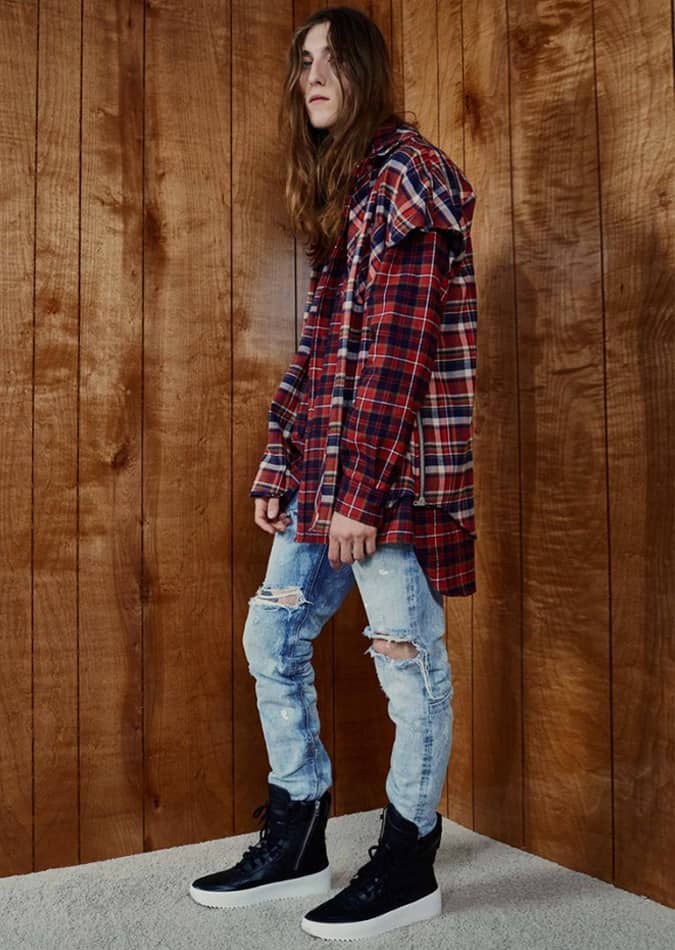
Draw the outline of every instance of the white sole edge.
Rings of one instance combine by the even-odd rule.
[[[301,918],[301,928],[311,935],[327,939],[348,940],[376,936],[394,929],[438,916],[441,912],[441,895],[440,886],[434,891],[426,896],[371,920],[342,923],[324,923]]]
[[[331,870],[329,865],[322,870],[313,874],[285,881],[273,882],[255,887],[237,891],[208,891],[190,886],[190,895],[195,901],[203,906],[221,908],[247,906],[267,900],[308,896],[326,893],[331,890]]]

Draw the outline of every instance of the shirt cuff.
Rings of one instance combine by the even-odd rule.
[[[379,527],[382,523],[385,505],[388,494],[387,490],[368,486],[361,480],[354,478],[348,478],[343,472],[339,481],[334,506],[334,511],[359,522],[370,526]]]

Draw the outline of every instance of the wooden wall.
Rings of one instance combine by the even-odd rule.
[[[136,0],[0,0],[0,137],[2,453],[0,457],[0,874],[25,873],[255,830],[251,810],[264,799],[268,765],[241,637],[249,598],[262,580],[271,538],[254,528],[248,490],[264,443],[267,405],[296,345],[309,271],[285,219],[275,111],[289,37],[316,5],[308,2]],[[522,0],[376,0],[363,4],[390,42],[401,106],[418,115],[422,131],[463,167],[478,193],[473,241],[479,292],[478,378],[475,423],[478,589],[474,597],[447,599],[448,645],[455,689],[453,750],[440,809],[450,818],[496,838],[675,907],[675,652],[673,644],[673,283],[671,7],[665,0],[526,2]],[[383,806],[393,728],[361,632],[366,618],[355,592],[314,646],[322,735],[334,765],[334,815]]]

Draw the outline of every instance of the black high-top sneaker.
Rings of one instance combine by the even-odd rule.
[[[330,868],[326,852],[325,833],[331,801],[329,789],[319,799],[307,801],[292,801],[287,790],[268,781],[268,800],[253,811],[254,818],[262,815],[259,840],[248,847],[241,859],[233,867],[198,878],[190,886],[190,896],[199,903],[211,907],[226,907],[243,906],[270,899],[302,896],[325,893],[331,889]]]
[[[330,899],[308,912],[301,920],[302,929],[315,936],[328,939],[347,940],[373,936],[441,914],[441,893],[432,867],[442,834],[442,818],[438,811],[435,829],[418,839],[418,825],[402,817],[391,802],[383,811],[379,843],[369,847],[370,861],[360,868],[347,887]]]

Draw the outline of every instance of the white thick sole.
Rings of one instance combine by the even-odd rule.
[[[311,935],[327,939],[349,940],[376,936],[391,930],[438,916],[441,912],[441,895],[440,886],[434,891],[424,897],[372,919],[354,922],[336,923],[324,923],[302,918],[301,923],[302,929]]]
[[[313,874],[293,879],[270,883],[251,888],[235,891],[208,891],[190,886],[190,896],[198,903],[204,906],[221,908],[247,906],[267,900],[308,896],[326,893],[331,890],[331,871],[329,865],[322,870]]]

